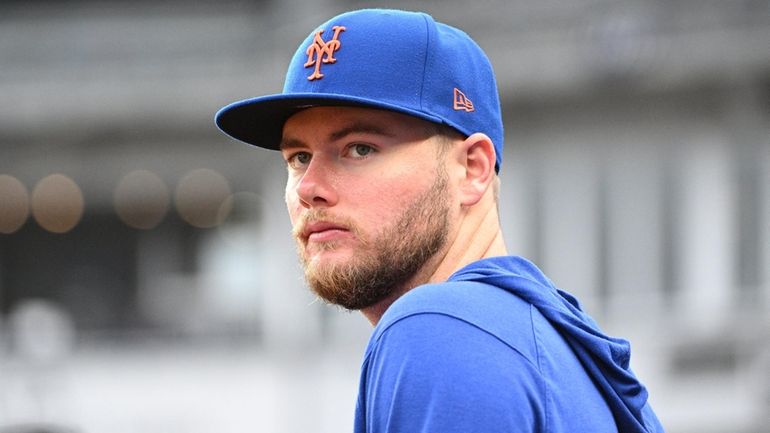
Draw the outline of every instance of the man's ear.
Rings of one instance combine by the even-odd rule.
[[[460,194],[461,204],[465,206],[472,206],[479,202],[490,187],[495,176],[496,152],[493,144],[490,138],[486,135],[482,133],[474,133],[467,138],[461,145],[460,150],[461,152],[460,157],[465,170],[465,176],[461,183]]]

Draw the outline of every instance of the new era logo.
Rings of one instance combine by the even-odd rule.
[[[458,89],[454,87],[454,110],[461,111],[471,112],[475,110],[474,106],[471,100],[462,92]]]

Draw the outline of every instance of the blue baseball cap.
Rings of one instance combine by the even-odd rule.
[[[390,110],[452,127],[467,136],[480,131],[490,137],[496,150],[496,171],[501,166],[503,145],[503,128],[498,91],[492,66],[482,49],[463,31],[435,21],[425,13],[378,9],[366,9],[339,14],[314,30],[301,44],[290,62],[282,93],[243,100],[225,106],[215,116],[216,125],[224,132],[237,140],[268,149],[278,150],[285,121],[293,114],[305,108],[320,106],[357,106]]]

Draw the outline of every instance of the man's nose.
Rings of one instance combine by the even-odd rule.
[[[307,208],[320,207],[327,207],[334,206],[338,200],[335,184],[335,175],[326,162],[320,159],[313,158],[297,184],[296,191],[302,206]]]

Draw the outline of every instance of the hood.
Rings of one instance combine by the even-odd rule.
[[[658,430],[646,424],[642,412],[647,403],[648,393],[629,368],[630,354],[629,341],[604,335],[591,317],[584,313],[575,297],[555,286],[534,264],[520,257],[506,256],[489,258],[472,263],[450,276],[449,281],[475,281],[495,286],[510,292],[535,306],[540,312],[564,337],[609,404],[621,432],[634,432],[645,433]]]

